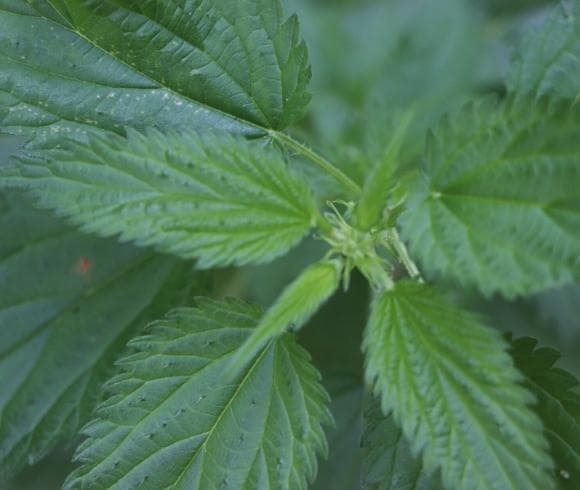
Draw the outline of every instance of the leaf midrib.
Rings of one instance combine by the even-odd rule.
[[[263,358],[272,350],[276,350],[275,341],[277,340],[272,340],[267,344],[259,355],[252,364],[244,376],[229,400],[220,413],[204,441],[195,451],[188,462],[175,480],[174,485],[177,485],[194,462],[201,451],[206,452],[206,447],[214,432],[219,425],[223,417],[239,394],[242,388],[257,368],[261,363]],[[276,370],[275,363],[275,358],[272,362],[273,376]],[[268,400],[268,404],[271,402],[271,395]],[[276,353],[272,351],[272,355],[275,357]]]
[[[116,444],[116,448],[111,451],[110,455],[102,460],[101,464],[113,457],[114,452],[133,434],[138,430],[138,426],[146,420],[154,417],[163,406],[180,391],[191,382],[191,376],[198,375],[205,369],[211,368],[214,363],[228,356],[238,348],[235,346],[216,357],[196,371],[191,375],[189,380],[185,383],[176,387],[173,391],[166,396],[164,400],[135,425],[131,426],[131,430]],[[228,401],[226,405],[221,411],[211,429],[194,435],[208,434],[203,443],[199,445],[195,452],[191,455],[190,460],[185,466],[174,482],[174,487],[194,462],[201,449],[205,447],[213,432],[238,394],[242,386],[259,363],[268,352],[272,344],[270,343],[257,358],[252,365],[250,369],[244,376],[242,380]],[[125,478],[157,453],[159,451],[155,451],[135,465],[120,478]],[[192,437],[192,434],[188,434],[188,437],[172,442],[172,445]],[[239,330],[247,330],[247,327],[232,327],[232,329]],[[119,482],[117,480],[115,487]],[[188,333],[182,332],[186,335]]]
[[[445,393],[444,384],[451,384],[455,385],[454,391],[457,398],[462,399],[462,408],[476,424],[479,429],[479,439],[485,442],[488,449],[486,453],[491,456],[497,463],[497,467],[505,477],[507,482],[516,483],[512,478],[509,468],[505,467],[502,461],[498,456],[493,448],[488,442],[488,435],[485,429],[481,423],[480,416],[473,413],[472,405],[466,402],[463,396],[461,396],[461,385],[454,376],[442,373],[447,369],[441,369],[440,361],[436,359],[432,359],[432,364],[434,377],[440,386],[439,393]],[[411,328],[421,340],[420,341],[423,345],[423,350],[428,356],[432,358],[434,353],[436,357],[443,357],[440,353],[440,349],[434,348],[433,344],[423,332],[423,328],[419,327]],[[415,316],[416,321],[425,325],[425,321],[414,309],[412,303],[403,298],[398,299],[406,304],[406,318]],[[489,483],[486,473],[479,464],[479,460],[475,456],[472,460],[475,466],[480,468],[479,472],[483,482]],[[455,415],[450,408],[447,397],[443,396],[441,398],[447,407],[446,414],[455,418]],[[462,431],[455,431],[456,437],[461,437],[464,441],[463,447],[471,449],[471,447],[462,436]],[[510,447],[505,445],[502,439],[495,439],[500,444],[509,451]],[[459,426],[455,423],[448,423],[451,428]],[[512,488],[518,488],[515,484]]]

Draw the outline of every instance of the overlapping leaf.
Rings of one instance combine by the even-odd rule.
[[[513,365],[507,350],[507,344],[498,332],[482,325],[478,318],[449,304],[428,286],[408,282],[397,284],[395,289],[386,291],[375,300],[365,335],[364,346],[367,356],[367,377],[380,395],[384,412],[393,414],[414,452],[422,451],[425,470],[432,471],[439,468],[445,488],[467,488],[477,490],[507,488],[551,489],[555,486],[548,472],[552,464],[542,432],[542,423],[529,407],[534,400],[533,396],[519,384],[523,378]]]
[[[123,360],[121,373],[108,382],[113,396],[100,407],[97,419],[84,430],[91,437],[78,449],[77,458],[85,464],[73,473],[65,486],[69,489],[132,488],[148,489],[173,488],[203,489],[214,488],[251,489],[304,489],[316,473],[316,454],[326,449],[326,444],[321,424],[329,422],[328,397],[319,383],[319,375],[310,364],[306,352],[290,337],[279,338],[264,348],[245,371],[236,376],[233,383],[222,384],[231,356],[256,326],[260,313],[256,307],[234,300],[223,302],[200,299],[197,308],[175,310],[165,319],[153,324],[151,335],[132,341],[137,353]]]
[[[2,130],[34,137],[37,145],[55,144],[62,136],[82,138],[86,129],[95,126],[120,133],[125,126],[136,127],[219,129],[236,133],[259,134],[262,127],[281,129],[301,117],[309,98],[306,90],[310,76],[306,47],[299,37],[296,16],[285,20],[278,0],[246,0],[234,2],[226,0],[165,2],[157,0],[132,1],[44,0],[0,0],[0,126]]]
[[[529,96],[538,97],[549,95],[573,99],[580,96],[580,0],[560,1],[542,29],[533,32],[525,37],[514,61],[514,65],[508,81],[508,90],[518,96]]]
[[[530,293],[570,282],[580,277],[580,105],[569,108],[568,104],[494,104],[482,103],[470,105],[441,125],[435,133],[426,156],[425,178],[402,221],[404,235],[425,271],[452,277],[463,284],[474,285],[487,294],[499,292],[508,297]]]
[[[554,366],[560,356],[558,352],[550,348],[536,348],[537,342],[529,337],[515,340],[512,344],[512,355],[518,368],[526,375],[528,388],[535,394],[538,401],[536,411],[542,419],[556,465],[556,472],[559,488],[572,490],[578,487],[580,480],[580,396],[577,391],[578,381],[572,374]]]
[[[27,201],[13,195],[4,195],[0,200],[0,347],[0,479],[13,474],[27,463],[34,463],[47,454],[57,443],[71,438],[86,420],[100,395],[100,384],[108,373],[114,356],[124,347],[126,339],[155,314],[179,303],[193,277],[183,263],[139,249],[85,236],[59,224],[44,213],[33,210]]]
[[[361,481],[363,489],[368,490],[443,490],[438,473],[428,474],[423,470],[421,459],[413,454],[409,444],[403,435],[401,430],[395,422],[392,415],[386,416],[382,413],[379,400],[369,398],[366,402],[364,417],[364,432],[361,444],[364,456]]]
[[[66,150],[51,152],[47,162],[43,155],[17,164],[8,173],[15,173],[14,177],[5,177],[5,182],[26,187],[38,198],[41,206],[53,209],[88,231],[104,235],[120,234],[121,240],[134,240],[141,245],[154,245],[160,250],[185,257],[198,257],[200,267],[222,265],[266,262],[284,253],[303,238],[313,224],[316,208],[306,184],[290,172],[279,154],[271,149],[223,134],[219,135],[188,133],[163,135],[155,130],[142,134],[131,131],[127,139],[116,135],[93,133],[89,145],[71,142]]]

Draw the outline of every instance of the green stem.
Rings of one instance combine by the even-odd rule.
[[[274,139],[294,150],[304,157],[317,165],[327,173],[332,176],[346,188],[357,198],[361,193],[361,187],[340,170],[323,157],[302,143],[296,140],[284,133],[272,130],[268,130],[268,134]]]

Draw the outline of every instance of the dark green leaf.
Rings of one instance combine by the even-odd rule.
[[[50,2],[46,0],[0,0],[0,126],[2,130],[34,137],[37,145],[53,144],[63,136],[81,138],[88,127],[95,126],[120,133],[125,126],[136,127],[219,129],[237,133],[260,134],[263,127],[281,129],[301,116],[309,99],[306,89],[310,76],[306,47],[299,37],[296,17],[285,20],[278,0],[246,0],[234,2],[227,0],[175,2],[117,0],[113,1],[62,0]]]
[[[71,438],[86,420],[99,396],[100,384],[111,365],[112,360],[124,346],[127,339],[150,317],[180,302],[193,278],[191,269],[172,259],[108,241],[95,239],[73,231],[40,212],[31,209],[29,203],[12,194],[0,199],[0,344],[0,478],[13,474],[27,462],[31,464],[45,456],[57,443]]]
[[[537,341],[530,338],[520,338],[512,342],[512,355],[518,368],[527,376],[527,384],[530,390],[535,394],[538,401],[536,411],[542,419],[556,465],[556,472],[559,488],[572,490],[578,488],[580,481],[580,396],[577,391],[579,384],[578,380],[570,373],[554,366],[560,355],[556,350],[549,348],[537,348]]]

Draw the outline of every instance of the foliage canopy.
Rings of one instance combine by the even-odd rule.
[[[564,1],[539,11],[541,27],[530,27],[526,9],[540,2],[516,2],[508,9],[493,0],[393,1],[329,6],[298,0],[284,2],[301,15],[286,16],[281,0],[0,0],[0,132],[18,137],[18,150],[0,166],[0,479],[8,480],[64,444],[75,443],[74,468],[63,483],[65,489],[270,489],[469,490],[572,489],[580,486],[580,398],[576,376],[556,366],[558,351],[538,346],[533,323],[520,328],[515,317],[546,307],[544,290],[574,286],[580,276],[580,0]],[[502,25],[514,35],[525,28],[509,71],[494,62],[508,35],[490,42],[486,34]],[[501,334],[505,325],[519,335]],[[566,322],[578,322],[578,309]]]

